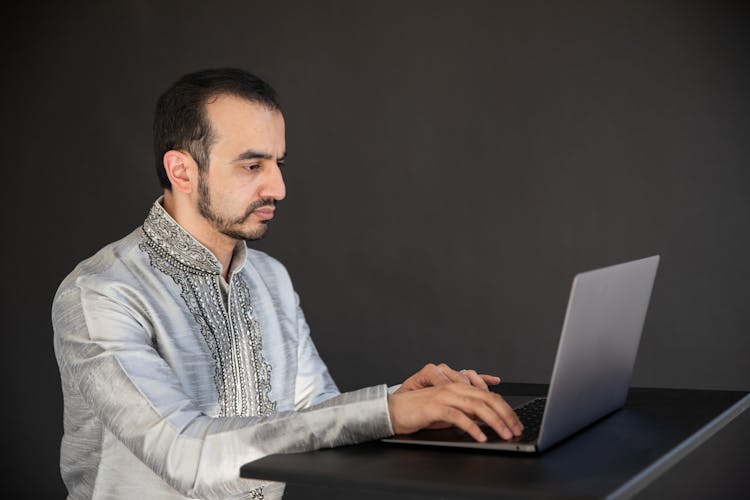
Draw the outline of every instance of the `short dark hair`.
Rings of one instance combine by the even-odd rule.
[[[235,68],[220,68],[203,70],[184,75],[167,89],[158,99],[154,115],[153,134],[156,171],[162,188],[171,189],[171,185],[163,165],[164,154],[171,150],[182,150],[188,152],[196,162],[200,171],[204,172],[208,167],[210,149],[214,139],[209,121],[206,115],[205,106],[210,99],[223,95],[232,95],[261,104],[273,110],[281,110],[278,95],[270,85],[256,76],[244,70]]]

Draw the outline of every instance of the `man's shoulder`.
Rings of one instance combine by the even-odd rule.
[[[138,227],[126,236],[103,247],[94,254],[80,262],[62,281],[56,293],[56,297],[68,290],[85,286],[92,286],[99,282],[123,281],[129,273],[123,271],[131,267],[135,262],[144,258],[143,252],[139,249],[139,245],[143,238],[142,228]]]
[[[246,255],[246,265],[250,266],[262,275],[278,275],[289,276],[285,266],[277,259],[262,251],[248,247]]]
[[[245,271],[252,273],[257,273],[257,276],[271,288],[279,288],[292,290],[293,288],[290,276],[285,266],[277,259],[262,251],[247,247]]]

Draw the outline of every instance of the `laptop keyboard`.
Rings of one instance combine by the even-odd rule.
[[[537,439],[541,425],[546,402],[546,398],[537,398],[516,409],[516,413],[524,426],[524,430],[522,434],[518,439],[521,441],[533,441]]]

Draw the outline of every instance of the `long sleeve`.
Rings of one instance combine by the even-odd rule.
[[[295,400],[294,407],[298,410],[304,409],[338,395],[339,391],[320,356],[310,336],[310,331],[299,303],[299,298],[295,292],[295,299],[297,315],[297,325],[299,336],[297,363],[298,363],[298,373],[295,386]]]
[[[187,390],[184,383],[162,356],[152,334],[150,320],[131,302],[112,297],[79,279],[61,288],[52,307],[56,354],[66,395],[66,439],[105,439],[104,434],[110,433],[144,464],[181,494],[189,497],[224,498],[253,488],[261,484],[238,478],[241,464],[275,453],[304,451],[359,442],[393,434],[388,414],[386,386],[377,386],[331,397],[337,391],[323,364],[316,361],[317,355],[302,317],[299,347],[300,384],[296,391],[295,407],[305,408],[298,412],[284,411],[265,417],[210,417]],[[106,461],[105,451],[94,451],[94,460]],[[102,426],[93,436],[90,428]]]

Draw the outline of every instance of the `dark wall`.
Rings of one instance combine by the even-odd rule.
[[[57,468],[62,409],[58,375],[51,344],[50,303],[57,285],[76,263],[139,225],[159,192],[150,151],[151,112],[157,95],[182,73],[205,67],[235,65],[250,69],[274,84],[282,95],[288,127],[287,197],[267,238],[256,246],[284,261],[294,279],[317,344],[342,390],[383,382],[396,383],[426,361],[444,361],[456,367],[475,367],[513,381],[545,382],[549,376],[571,280],[576,272],[657,253],[662,257],[634,376],[634,385],[750,390],[750,313],[746,304],[750,266],[750,76],[747,9],[737,3],[668,1],[566,2],[191,2],[171,2],[65,2],[16,6],[4,14],[3,51],[3,247],[4,419],[18,468],[9,476],[33,498],[64,496]]]

